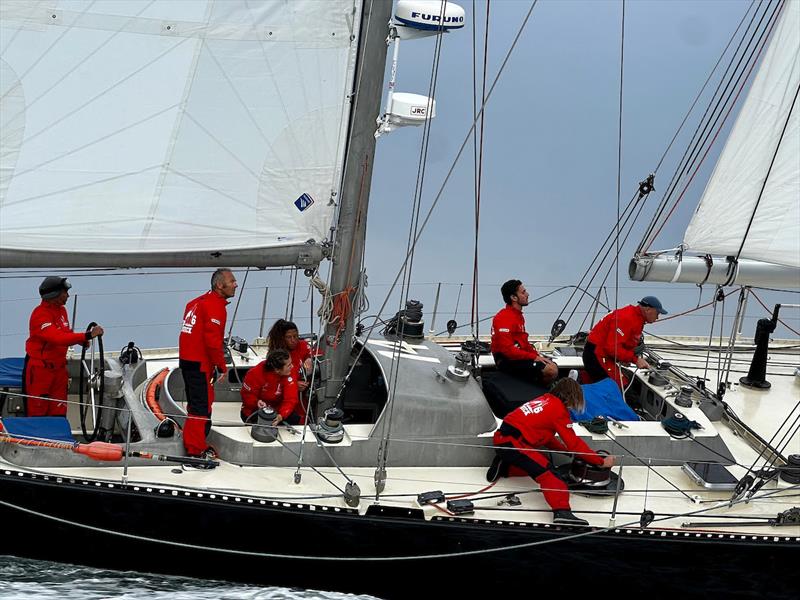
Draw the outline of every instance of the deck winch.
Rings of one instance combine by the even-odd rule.
[[[611,468],[590,464],[579,456],[575,456],[570,467],[569,476],[572,481],[583,486],[600,487],[604,487],[608,485],[611,480]]]
[[[344,415],[342,410],[334,407],[326,410],[319,421],[317,429],[317,434],[320,440],[324,442],[333,444],[341,442],[344,438],[344,429],[342,423]]]
[[[277,412],[270,406],[266,406],[256,411],[256,420],[251,429],[251,436],[259,442],[268,443],[275,441],[278,436],[278,432],[277,427],[272,425],[273,422],[277,416]]]

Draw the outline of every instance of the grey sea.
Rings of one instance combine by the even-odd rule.
[[[332,592],[276,587],[253,586],[220,581],[196,579],[137,572],[125,572],[90,568],[74,565],[0,556],[0,600],[20,599],[57,600],[73,599],[90,600],[245,600],[375,600],[373,596],[347,594]]]

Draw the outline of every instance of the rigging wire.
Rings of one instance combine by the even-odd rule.
[[[733,63],[733,59],[740,51],[746,35],[746,31],[740,39],[731,59],[720,78],[708,104],[699,120],[694,132],[681,157],[663,196],[648,227],[645,232],[636,251],[637,255],[645,251],[645,246],[655,227],[678,185],[680,178],[688,167],[690,162],[689,158],[702,135],[701,131],[711,109],[714,99],[720,95],[723,83],[726,79]],[[739,32],[751,9],[756,6],[756,2],[752,1],[709,74],[701,89],[696,96],[694,101],[684,117],[682,125],[685,123],[717,70]],[[758,11],[756,10],[747,27],[748,31],[755,19]],[[662,155],[659,165],[663,162],[666,156],[666,152]],[[673,139],[677,136],[679,129]]]
[[[402,312],[408,301],[411,278],[413,270],[417,235],[420,227],[419,223],[432,124],[432,119],[425,119],[419,156],[415,192],[412,203],[406,254],[407,258],[403,266],[403,279],[399,301],[398,316]],[[385,477],[396,396],[400,370],[399,356],[405,334],[405,329],[402,324],[402,316],[398,328],[399,339],[392,349],[392,359],[389,376],[389,396],[387,400],[389,411],[388,417],[383,420],[382,438],[378,450],[378,457],[375,477],[377,482],[381,482]],[[446,3],[441,3],[440,7],[439,22],[434,49],[428,92],[428,105],[426,114],[430,114],[438,80],[438,72],[443,41],[443,22]],[[382,490],[382,483],[377,483],[376,488],[378,495]]]
[[[617,364],[618,338],[620,330],[618,324],[619,314],[616,310],[619,306],[619,258],[620,248],[619,244],[620,228],[621,183],[623,132],[624,68],[625,44],[625,0],[621,1],[620,55],[619,82],[617,159],[616,198],[615,247],[615,253],[612,265],[614,269],[615,280],[614,315],[614,363]],[[619,382],[624,381],[620,373]]]
[[[235,322],[242,296],[244,292],[246,285],[248,276],[250,271],[250,267],[248,267],[245,274],[237,299],[235,306],[234,311],[228,331],[228,338],[232,337],[231,336],[233,327]]]
[[[463,140],[430,206],[414,240],[414,245],[417,244],[429,221],[460,159],[477,124],[477,119],[474,119]],[[533,10],[538,5],[538,0],[533,0],[527,13],[519,27],[511,44],[486,95],[486,101],[479,111],[478,117],[483,113],[509,60],[515,49],[519,40],[526,28]],[[376,316],[376,320],[380,318],[404,270],[406,264],[409,260],[408,252],[396,275]],[[354,360],[350,369],[344,381],[348,380],[366,347],[366,343],[374,330],[374,326],[370,328],[365,341]]]
[[[679,134],[685,125],[694,108],[702,96],[709,82],[713,76],[728,49],[735,38],[750,9],[746,12],[722,53],[718,59],[716,64],[709,74],[700,90],[696,95],[689,109],[685,114],[672,139],[665,150],[662,154],[652,174],[658,173],[658,172]],[[648,186],[645,194],[635,194],[632,197],[623,213],[627,215],[626,220],[630,217],[629,211],[637,200],[638,195],[639,205],[639,209],[630,227],[629,236],[632,231],[634,225],[638,220],[653,188]],[[607,236],[605,241],[601,245],[595,256],[588,266],[579,283],[580,286],[591,271],[593,266],[613,235],[615,227]],[[609,246],[604,255],[597,266],[598,272],[611,250],[611,246]],[[567,301],[564,308],[556,319],[560,319],[566,309],[570,304],[574,298],[574,293]],[[567,322],[571,319],[583,298],[582,296],[578,301],[567,320]],[[641,250],[643,243],[640,243],[637,253]],[[615,246],[618,241],[618,235],[615,239]],[[673,177],[674,183],[677,173]],[[652,223],[648,230],[652,229]],[[623,245],[627,240],[627,235]],[[640,183],[640,190],[646,191],[642,190]],[[614,254],[618,256],[618,252]]]
[[[772,314],[770,310],[767,306],[751,288],[751,294],[767,312],[768,314]],[[800,332],[794,329],[790,326],[784,321],[778,318],[778,322],[782,324],[783,326],[797,335],[800,336]]]
[[[485,111],[480,116],[481,125],[479,135],[473,135],[473,147],[475,166],[475,219],[473,265],[473,279],[470,324],[475,349],[479,349],[479,323],[478,319],[479,311],[478,283],[479,277],[479,240],[481,197],[482,185]],[[490,19],[490,6],[491,0],[486,1],[486,13],[484,29],[485,33],[484,37],[482,83],[481,94],[481,105],[485,104],[486,98],[486,86],[488,70],[488,62]],[[474,41],[475,29],[473,20],[473,118],[477,117],[477,109],[475,97],[475,52]],[[476,138],[479,138],[479,152],[475,155]],[[477,354],[473,354],[473,361],[477,362]]]
[[[767,25],[761,29],[756,40],[758,30],[766,15],[766,11],[762,16],[734,70],[723,91],[723,95],[727,94],[724,99],[720,96],[711,115],[703,128],[702,139],[698,140],[688,158],[688,162],[684,167],[683,172],[692,171],[669,211],[644,246],[644,251],[647,252],[673,214],[678,205],[685,196],[690,186],[717,139],[737,103],[739,96],[746,86],[747,82],[765,47],[770,34],[777,21],[777,16],[780,11],[778,6],[767,21]],[[750,53],[745,60],[746,52]],[[749,47],[755,42],[752,49]],[[741,65],[743,70],[738,70]]]

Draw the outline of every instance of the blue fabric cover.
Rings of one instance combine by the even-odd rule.
[[[24,358],[4,358],[0,360],[0,387],[5,387],[22,388],[22,374]]]
[[[625,402],[618,386],[612,379],[607,378],[595,383],[582,385],[585,402],[585,411],[580,413],[570,410],[570,415],[574,421],[590,420],[595,417],[601,416],[620,421],[636,421],[640,420],[638,416]]]
[[[28,438],[64,441],[72,443],[76,441],[72,435],[69,423],[65,417],[7,417],[2,419],[2,423],[6,431],[13,436]]]

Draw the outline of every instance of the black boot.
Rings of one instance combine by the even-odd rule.
[[[487,471],[486,476],[487,481],[493,482],[502,477],[507,477],[508,473],[508,466],[502,459],[500,455],[496,455],[491,465]]]
[[[574,515],[570,510],[553,510],[554,516],[553,522],[559,524],[564,524],[580,526],[588,526],[589,522]]]

